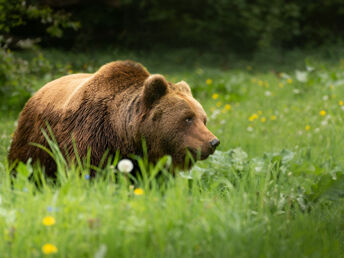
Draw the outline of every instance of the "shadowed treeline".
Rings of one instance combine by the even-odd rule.
[[[344,36],[342,28],[342,22],[344,18],[344,2],[340,0],[316,1],[309,1],[295,0],[289,1],[275,0],[271,1],[263,0],[225,0],[221,1],[205,0],[178,1],[173,0],[161,1],[145,0],[141,1],[127,0],[104,0],[100,1],[90,0],[86,1],[72,0],[54,1],[50,0],[28,1],[17,0],[7,1],[1,0],[0,5],[4,11],[0,16],[0,33],[13,38],[14,42],[24,38],[39,38],[42,46],[89,48],[98,45],[110,44],[117,47],[146,48],[163,45],[169,47],[187,47],[208,48],[221,50],[226,49],[233,49],[237,51],[248,52],[267,47],[287,48],[313,46],[341,41]]]

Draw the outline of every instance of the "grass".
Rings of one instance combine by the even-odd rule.
[[[182,173],[174,178],[167,176],[163,179],[139,180],[133,184],[109,165],[94,181],[87,180],[88,168],[82,169],[82,177],[77,176],[80,167],[60,168],[58,183],[54,184],[42,178],[43,184],[38,188],[27,178],[32,173],[40,175],[39,169],[23,165],[18,167],[18,176],[11,184],[8,173],[6,154],[18,114],[16,110],[1,111],[0,122],[0,257],[44,257],[42,247],[47,243],[53,244],[57,249],[56,257],[249,257],[341,257],[344,252],[344,189],[344,161],[342,152],[344,129],[344,56],[341,48],[333,50],[328,49],[315,53],[290,52],[282,55],[267,55],[254,57],[249,61],[229,56],[222,57],[203,54],[199,56],[187,50],[166,54],[156,55],[108,50],[95,54],[65,53],[51,50],[44,53],[52,69],[33,80],[34,89],[38,89],[46,82],[63,74],[81,71],[93,72],[100,65],[108,61],[128,58],[142,62],[153,73],[163,73],[173,83],[184,79],[191,85],[195,96],[203,105],[208,114],[208,127],[222,141],[219,150],[206,161],[198,162],[191,171]],[[42,222],[46,216],[52,216],[56,222],[49,227]],[[143,195],[135,195],[135,188],[143,189]],[[64,169],[69,170],[70,177],[63,176]],[[26,58],[31,58],[29,53],[21,53]]]

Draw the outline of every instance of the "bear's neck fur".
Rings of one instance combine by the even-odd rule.
[[[84,92],[83,97],[78,109],[71,113],[66,112],[60,124],[64,126],[58,127],[57,135],[61,135],[58,140],[61,149],[66,149],[68,154],[74,153],[72,140],[77,138],[76,145],[80,157],[86,157],[88,149],[92,150],[91,160],[91,164],[98,165],[107,150],[109,155],[113,155],[117,150],[121,150],[121,155],[126,156],[133,153],[137,154],[141,153],[142,142],[134,122],[136,122],[143,117],[142,100],[143,83],[150,74],[140,65],[133,62],[126,61],[124,62],[115,62],[107,64],[100,68],[84,86]]]

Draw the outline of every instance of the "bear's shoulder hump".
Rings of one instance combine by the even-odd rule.
[[[96,73],[96,75],[100,75],[104,77],[110,78],[121,77],[141,78],[145,78],[149,76],[149,73],[145,67],[144,67],[139,63],[130,60],[127,60],[123,61],[117,61],[108,63],[102,66]]]

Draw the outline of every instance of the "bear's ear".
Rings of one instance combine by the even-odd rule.
[[[168,84],[166,80],[162,75],[158,74],[154,74],[154,75],[149,76],[146,80],[144,84],[144,91],[143,95],[144,103],[146,107],[151,107],[153,103],[160,99],[162,97],[167,93],[168,88]]]
[[[175,86],[176,86],[178,90],[191,96],[192,96],[191,90],[189,85],[184,81],[181,81],[175,84]]]

